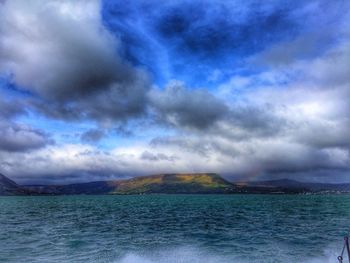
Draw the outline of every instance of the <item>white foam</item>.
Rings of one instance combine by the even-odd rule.
[[[117,263],[179,263],[204,263],[202,262],[211,263],[216,263],[220,262],[221,263],[232,262],[232,257],[229,258],[224,256],[212,255],[201,250],[191,247],[180,247],[182,248],[170,249],[165,249],[161,251],[158,251],[150,253],[132,253],[128,254]]]
[[[306,262],[304,263],[333,263],[338,262],[337,258],[339,255],[340,251],[337,251],[333,248],[329,248],[325,250],[320,257],[313,258]],[[345,259],[348,259],[345,257],[344,262],[348,262]]]
[[[249,256],[245,259],[239,258],[233,255],[230,256],[216,255],[194,247],[177,247],[179,248],[168,249],[164,248],[163,250],[134,253],[127,254],[121,259],[114,263],[233,263],[250,263],[273,262],[296,263],[294,262],[307,263],[332,263],[337,262],[337,257],[340,252],[330,248],[320,252],[320,256],[304,260],[299,260],[290,258],[280,255],[275,258],[250,258]]]

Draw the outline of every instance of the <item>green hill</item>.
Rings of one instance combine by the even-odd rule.
[[[138,177],[121,181],[111,181],[108,183],[116,188],[110,194],[132,194],[155,193],[220,193],[231,192],[234,185],[225,180],[217,174],[209,173],[201,173],[199,174],[166,174]]]

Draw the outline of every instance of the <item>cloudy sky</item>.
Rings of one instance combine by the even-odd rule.
[[[273,1],[247,0],[170,0],[166,1],[146,0],[125,1],[69,0],[0,0],[0,172],[21,183],[66,183],[113,179],[158,173],[183,172],[216,172],[233,181],[289,178],[303,181],[326,182],[350,182],[350,1],[344,0]]]

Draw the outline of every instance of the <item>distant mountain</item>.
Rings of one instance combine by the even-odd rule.
[[[26,191],[23,189],[13,181],[1,174],[0,175],[0,195],[21,195],[26,194]]]
[[[96,181],[98,182],[79,183],[75,184],[63,185],[43,185],[25,186],[23,187],[32,193],[47,195],[69,195],[90,194],[90,195],[97,194],[110,194],[114,189],[115,191],[115,187],[111,181]]]
[[[63,195],[86,194],[109,194],[113,195],[142,194],[240,194],[288,194],[311,193],[350,193],[350,184],[335,184],[305,183],[286,179],[265,181],[236,183],[232,183],[224,179],[217,174],[213,173],[194,173],[192,174],[165,174],[137,177],[129,179],[121,180],[102,181],[64,185],[51,185],[21,186],[3,175],[0,174],[0,195]]]
[[[283,179],[279,180],[260,181],[254,182],[249,182],[246,184],[247,186],[262,187],[275,187],[291,189],[296,189],[303,190],[309,192],[334,191],[333,192],[337,191],[342,192],[350,192],[350,183],[335,184],[325,183],[319,183],[301,182],[293,180],[286,179]]]

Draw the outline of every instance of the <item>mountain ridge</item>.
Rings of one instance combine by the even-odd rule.
[[[26,190],[24,189],[15,182],[4,175],[0,173],[0,195],[24,195],[26,194]]]
[[[280,179],[278,180],[270,180],[262,181],[248,182],[249,187],[250,186],[254,186],[275,187],[280,187],[299,188],[303,188],[314,191],[350,191],[350,183],[322,183],[302,182],[298,181],[289,179]]]
[[[235,186],[216,174],[210,173],[184,174],[162,174],[143,176],[120,180],[99,181],[64,185],[34,186],[26,186],[27,189],[42,194],[122,194],[140,194],[163,193],[224,193],[226,189],[228,191]]]
[[[168,174],[160,174],[137,177],[126,179],[99,181],[61,185],[19,185],[15,182],[2,174],[0,174],[0,195],[68,195],[91,194],[129,195],[132,194],[235,194],[239,193],[248,194],[289,194],[312,193],[334,192],[341,193],[350,193],[350,183],[340,184],[331,184],[302,182],[288,179],[272,180],[234,183],[228,181],[216,173],[172,173]]]

